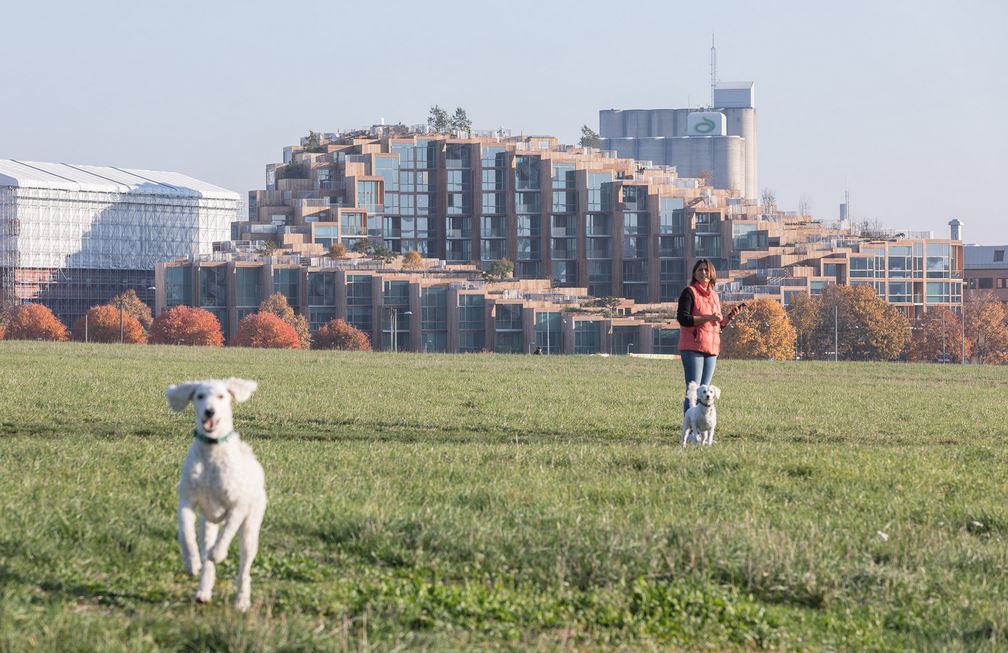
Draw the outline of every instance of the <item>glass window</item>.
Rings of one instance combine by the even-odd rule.
[[[503,239],[481,239],[481,261],[496,261],[506,256],[506,241]]]
[[[575,163],[554,163],[552,169],[552,186],[554,190],[561,189],[576,189]]]
[[[273,271],[274,293],[280,293],[284,295],[291,307],[295,308],[299,305],[298,298],[298,278],[301,271],[297,268],[275,268]]]
[[[481,332],[485,330],[485,299],[483,295],[459,295],[459,331],[479,331]]]
[[[608,259],[612,257],[612,247],[611,243],[612,239],[607,237],[594,237],[585,239],[586,247],[586,258],[591,259]]]
[[[262,268],[258,267],[236,267],[236,305],[240,307],[257,306],[261,303],[262,299],[261,286],[262,272]]]
[[[574,331],[575,337],[575,354],[596,354],[600,352],[600,342],[599,321],[575,321]]]
[[[347,304],[351,306],[357,305],[362,306],[370,306],[372,303],[372,277],[368,275],[347,275]]]
[[[409,281],[391,280],[387,280],[383,282],[383,297],[385,306],[409,307]]]
[[[695,214],[695,225],[694,229],[695,233],[717,234],[720,233],[720,214],[711,212],[699,212]]]
[[[654,328],[652,332],[653,334],[653,351],[657,354],[678,354],[679,330],[674,328]]]
[[[647,208],[647,186],[625,186],[622,188],[623,198],[623,203],[624,211],[645,211]]]
[[[536,341],[534,345],[542,348],[544,353],[551,354],[557,354],[562,353],[562,347],[561,314],[558,312],[540,312],[536,311],[535,318]]]
[[[684,236],[680,235],[676,236],[659,236],[659,257],[684,257]]]
[[[200,294],[199,298],[200,306],[204,307],[227,306],[227,286],[226,281],[227,267],[223,265],[208,267],[199,267]]]
[[[426,330],[447,330],[447,322],[446,287],[427,287],[421,290],[421,329]]]
[[[515,186],[516,190],[538,190],[541,188],[540,177],[540,168],[541,160],[539,157],[527,156],[517,156],[515,159]]]
[[[706,235],[696,234],[694,237],[694,256],[698,257],[709,258],[721,256],[721,237],[718,235]]]
[[[314,271],[308,273],[308,302],[310,306],[336,306],[336,272]]]
[[[192,305],[191,267],[166,267],[165,272],[165,281],[166,303],[169,308],[178,305]]]
[[[497,331],[522,330],[522,306],[514,304],[497,304],[495,307],[495,327]]]

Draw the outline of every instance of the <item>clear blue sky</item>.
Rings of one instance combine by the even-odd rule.
[[[1008,243],[1006,203],[999,198],[1006,174],[1008,85],[1008,4],[999,0],[802,2],[605,2],[589,1],[430,2],[92,1],[22,1],[4,3],[1,48],[5,91],[0,102],[0,157],[179,171],[242,193],[264,186],[265,167],[309,130],[327,131],[379,122],[424,123],[430,105],[465,108],[477,129],[507,128],[576,142],[582,123],[598,128],[598,109],[678,107],[708,99],[710,33],[717,32],[719,79],[757,81],[760,187],[774,189],[781,207],[794,209],[805,194],[815,215],[834,220],[847,187],[856,217],[879,220],[884,226],[946,233],[950,217],[962,219],[967,242]]]

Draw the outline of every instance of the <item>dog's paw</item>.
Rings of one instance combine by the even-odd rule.
[[[240,596],[236,598],[234,605],[235,609],[240,612],[247,612],[251,605],[250,597],[246,596]]]
[[[195,599],[196,603],[203,604],[207,604],[211,602],[212,595],[212,591],[201,591],[196,592]]]

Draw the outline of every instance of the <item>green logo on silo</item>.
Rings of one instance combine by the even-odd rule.
[[[712,132],[716,127],[716,123],[710,119],[705,117],[700,122],[696,123],[694,127],[695,131],[700,133],[705,134]]]

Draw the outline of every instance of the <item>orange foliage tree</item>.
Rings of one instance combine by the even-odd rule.
[[[261,302],[259,312],[273,314],[291,326],[298,335],[300,348],[306,349],[310,347],[311,335],[308,323],[305,317],[296,313],[290,306],[286,297],[281,293],[274,293]]]
[[[768,299],[756,299],[750,303],[748,307],[742,310],[721,334],[722,355],[731,358],[794,360],[796,332],[780,302]]]
[[[845,360],[895,360],[908,349],[910,338],[910,324],[901,312],[881,299],[871,286],[852,286],[831,285],[824,288],[821,298],[819,326],[812,335],[811,348],[822,357],[831,358],[834,346],[834,322],[836,318],[838,341],[838,358]]]
[[[122,342],[130,344],[144,344],[147,340],[147,334],[138,320],[124,310],[120,313],[118,306],[108,305],[94,306],[83,316],[77,319],[73,327],[73,340],[106,343],[115,343],[120,342],[120,317],[122,317]]]
[[[971,294],[964,304],[964,312],[966,336],[971,343],[973,360],[978,363],[1001,364],[1008,362],[1008,308],[990,291]]]
[[[312,343],[315,349],[329,349],[363,351],[372,351],[368,335],[341,319],[334,319],[321,327],[315,332]]]
[[[962,322],[960,315],[946,308],[930,310],[924,318],[915,322],[907,360],[921,362],[963,362],[963,353],[967,359],[971,354],[972,345],[969,338],[963,338]]]
[[[49,308],[39,304],[24,304],[14,314],[7,327],[5,337],[10,340],[32,340],[65,341],[69,340],[69,333],[67,329],[55,316]]]
[[[220,322],[214,314],[204,309],[178,305],[164,312],[153,320],[150,332],[150,342],[156,344],[189,345],[210,346],[221,347],[224,343]]]
[[[298,334],[292,326],[272,313],[260,312],[246,316],[240,321],[235,339],[232,344],[238,346],[264,348],[300,349],[300,339]]]
[[[121,301],[124,312],[130,315],[138,321],[145,331],[149,330],[153,321],[153,317],[149,306],[141,300],[133,289],[130,289],[109,300],[108,304],[117,308],[119,307]]]
[[[812,358],[815,356],[812,345],[814,332],[819,329],[822,321],[822,302],[818,296],[800,294],[792,297],[786,310],[790,321],[796,332],[798,353],[803,359]]]
[[[405,269],[417,269],[422,267],[422,256],[416,251],[409,251],[404,255],[402,267]]]

